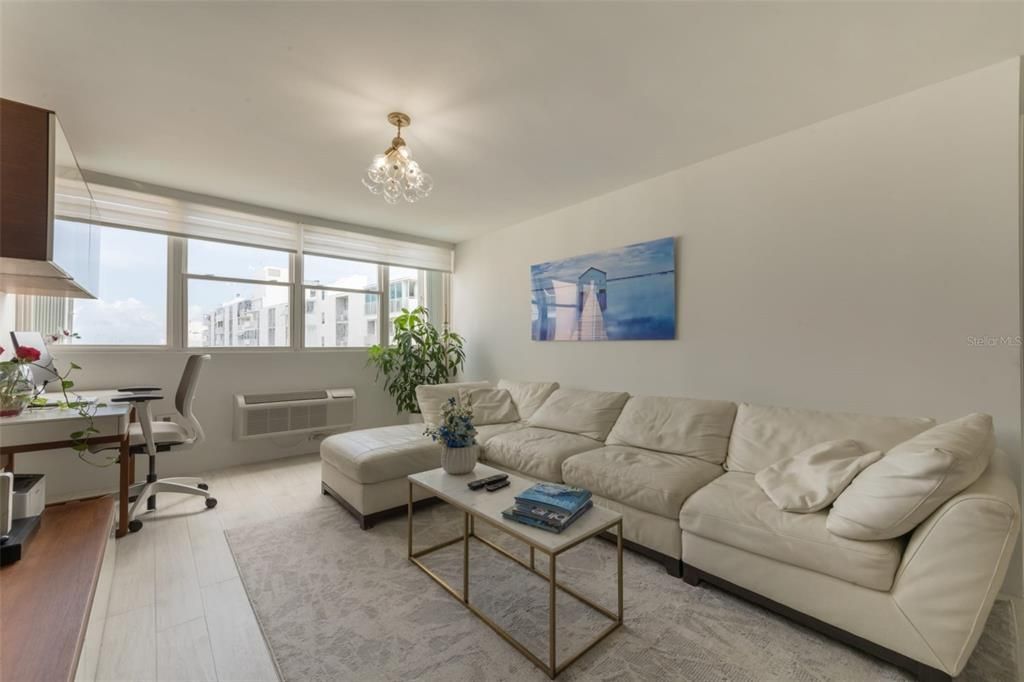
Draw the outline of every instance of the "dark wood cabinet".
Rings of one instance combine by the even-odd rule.
[[[0,98],[0,292],[43,295],[94,298],[97,291],[99,274],[99,232],[92,219],[95,211],[91,196],[57,116],[52,111]],[[90,218],[61,219],[59,209],[62,203],[75,206],[74,215]]]

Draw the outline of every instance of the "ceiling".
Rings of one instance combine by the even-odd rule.
[[[0,2],[0,95],[57,110],[83,168],[289,211],[453,241],[462,240],[883,99],[1024,53],[1024,2],[684,3],[359,3],[13,2]],[[385,115],[394,109],[409,112],[414,121],[406,136],[413,155],[435,179],[434,193],[420,204],[389,206],[359,184],[365,166],[393,137]]]

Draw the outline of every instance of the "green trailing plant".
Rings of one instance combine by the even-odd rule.
[[[62,374],[52,366],[47,367],[37,364],[41,357],[41,350],[23,345],[16,350],[11,360],[0,362],[0,416],[18,415],[29,404],[40,408],[50,403],[42,394],[49,382],[36,387],[29,380],[30,375],[25,372],[30,366],[37,366],[55,374],[59,383],[63,400],[58,403],[58,409],[74,409],[83,420],[83,428],[70,434],[71,446],[82,461],[95,466],[108,466],[117,461],[116,457],[108,460],[107,464],[97,464],[84,457],[89,447],[88,438],[100,433],[95,427],[94,417],[100,407],[105,407],[105,403],[85,400],[71,391],[75,384],[70,378],[72,372],[83,369],[73,361]],[[65,330],[48,336],[47,342],[57,342],[64,338],[79,338],[77,334]],[[5,349],[0,347],[0,355]]]
[[[430,323],[428,310],[422,306],[411,310],[403,308],[400,315],[395,319],[392,345],[385,347],[376,344],[370,348],[368,363],[376,367],[376,379],[383,382],[383,386],[394,401],[399,412],[419,413],[415,392],[416,386],[446,383],[464,367],[465,356],[463,337],[447,329],[440,331]]]

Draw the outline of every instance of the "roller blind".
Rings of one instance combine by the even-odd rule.
[[[303,252],[312,254],[415,268],[448,272],[452,271],[452,251],[450,247],[418,243],[349,231],[323,226],[304,224],[302,228],[303,232]]]
[[[55,213],[57,217],[78,220],[90,220],[95,223],[153,231],[171,235],[261,246],[297,252],[299,245],[299,226],[294,222],[280,220],[127,189],[90,184],[95,209],[90,214],[89,205],[81,195],[62,191],[58,184],[55,194]]]
[[[55,189],[55,214],[60,218],[159,232],[170,235],[236,243],[355,260],[446,272],[452,271],[452,247],[445,245],[427,244],[321,225],[295,222],[227,209],[158,194],[93,183],[88,184],[92,195],[68,182],[62,183],[58,178]]]

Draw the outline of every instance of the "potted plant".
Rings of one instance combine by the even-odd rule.
[[[14,356],[11,360],[0,362],[0,417],[15,416],[19,415],[23,410],[35,397],[35,387],[31,380],[30,370],[29,366],[40,358],[40,351],[34,348],[24,346],[17,349]],[[4,352],[4,348],[0,348],[0,353]]]
[[[413,310],[403,309],[394,322],[394,334],[391,345],[386,347],[375,345],[369,349],[369,363],[377,367],[376,380],[383,380],[384,388],[396,403],[398,411],[419,416],[419,409],[415,393],[416,386],[446,383],[464,366],[463,337],[447,329],[440,331],[430,323],[428,310],[421,306]]]
[[[475,440],[476,430],[472,423],[473,412],[469,407],[459,405],[453,396],[447,402],[442,409],[440,423],[435,427],[426,428],[424,435],[430,436],[433,441],[441,443],[441,467],[448,473],[454,475],[466,474],[472,472],[478,459],[479,447]]]

